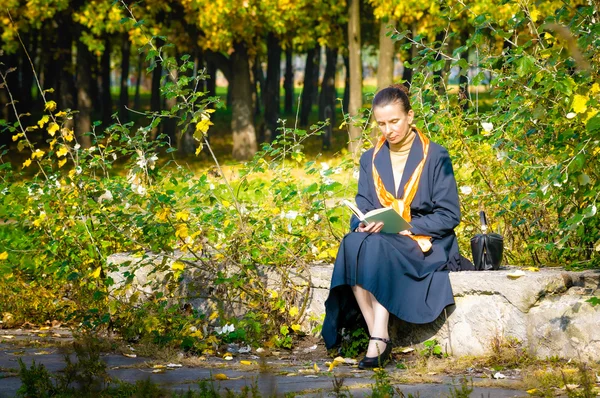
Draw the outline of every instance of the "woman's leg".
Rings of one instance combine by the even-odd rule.
[[[374,317],[373,328],[371,334],[372,337],[377,337],[387,339],[389,339],[388,325],[389,319],[389,312],[383,305],[379,303],[373,295],[369,292],[371,299]],[[383,353],[386,348],[386,343],[378,340],[370,340],[366,356],[369,357],[375,357]]]
[[[364,319],[367,325],[369,334],[372,335],[374,323],[374,313],[373,309],[372,302],[373,295],[368,291],[363,288],[359,285],[355,285],[351,287]]]
[[[352,289],[360,309],[367,324],[370,336],[388,339],[389,335],[388,329],[389,313],[385,307],[378,302],[372,293],[363,288],[359,285],[354,285]],[[370,340],[366,357],[375,357],[383,353],[386,347],[386,343],[376,340]]]

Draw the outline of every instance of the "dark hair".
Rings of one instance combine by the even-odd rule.
[[[373,100],[372,104],[372,108],[386,106],[390,104],[396,103],[400,103],[404,111],[407,112],[412,109],[410,103],[408,95],[409,94],[408,90],[404,85],[398,84],[393,84],[388,87],[381,90],[376,94]]]

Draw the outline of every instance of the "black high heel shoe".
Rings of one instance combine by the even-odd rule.
[[[385,351],[376,357],[369,357],[365,356],[358,364],[359,369],[375,368],[380,367],[384,367],[389,359],[392,349],[391,340],[377,337],[371,337],[370,340],[375,340],[384,342],[386,345]]]

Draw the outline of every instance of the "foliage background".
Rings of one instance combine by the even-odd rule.
[[[196,72],[188,56],[174,57],[152,29],[138,23],[139,37],[154,68],[159,64],[166,69],[161,86],[162,96],[177,100],[172,108],[158,112],[147,112],[143,123],[123,122],[116,116],[108,127],[95,122],[87,135],[92,146],[83,148],[71,125],[75,110],[58,108],[51,90],[38,89],[44,101],[44,112],[31,124],[19,116],[15,122],[2,121],[3,134],[9,134],[14,146],[2,149],[0,173],[0,277],[0,308],[6,328],[26,322],[41,323],[59,320],[87,328],[116,331],[129,341],[147,340],[161,344],[173,344],[193,351],[210,352],[221,342],[242,341],[290,348],[294,335],[318,331],[319,321],[303,311],[309,284],[296,282],[290,275],[316,261],[333,261],[349,215],[338,206],[339,200],[355,195],[355,158],[345,151],[328,160],[305,152],[305,147],[328,127],[321,123],[302,131],[282,121],[279,136],[233,172],[221,166],[207,138],[216,99],[204,93],[205,74]],[[461,195],[464,220],[458,232],[464,255],[468,250],[468,238],[477,232],[477,210],[484,208],[492,220],[492,228],[505,235],[506,261],[511,264],[595,268],[599,265],[600,237],[596,204],[600,193],[598,150],[600,131],[598,71],[600,31],[597,5],[558,4],[547,9],[520,4],[509,19],[500,21],[470,4],[456,3],[435,10],[440,35],[396,30],[392,35],[406,49],[417,51],[409,66],[413,69],[412,98],[420,128],[450,150]],[[106,263],[109,255],[120,252],[132,252],[164,277],[153,295],[144,302],[123,294],[126,286],[115,285],[115,271],[131,284],[132,272]],[[204,148],[214,160],[214,168],[194,172],[180,159],[167,136],[156,133],[158,126],[175,119],[183,133],[192,134],[199,152]],[[188,307],[178,293],[178,283],[191,271],[200,272],[212,294],[211,306],[201,310]],[[360,118],[344,120],[346,125],[356,123],[363,129],[363,148],[368,147],[372,128],[367,107]],[[452,66],[474,91],[448,86],[446,76]],[[267,286],[261,264],[285,281],[277,290]],[[469,38],[449,53],[448,46],[466,28]],[[2,86],[10,93],[10,69],[2,71]],[[165,253],[168,261],[153,264],[152,253]],[[15,163],[14,151],[25,157]],[[302,321],[315,329],[301,328]],[[232,303],[245,311],[236,313]],[[16,111],[15,100],[7,104]],[[123,24],[136,24],[128,18]]]

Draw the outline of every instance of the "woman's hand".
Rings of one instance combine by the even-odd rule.
[[[384,223],[383,222],[371,223],[367,225],[361,222],[357,228],[357,232],[377,233],[380,232],[384,225]]]
[[[397,232],[401,235],[409,236],[412,235],[412,232],[408,230],[404,230],[404,231]]]

